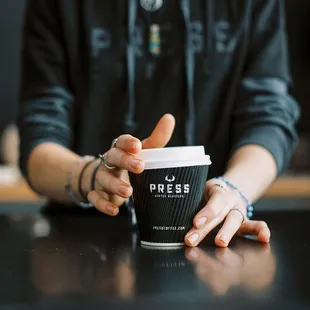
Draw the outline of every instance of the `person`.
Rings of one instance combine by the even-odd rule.
[[[289,93],[290,76],[288,67],[283,0],[218,1],[166,1],[162,0],[92,1],[28,0],[23,41],[23,61],[20,110],[18,124],[21,137],[20,152],[20,167],[34,190],[50,199],[65,204],[89,202],[100,211],[111,216],[116,216],[133,191],[127,173],[143,173],[144,163],[136,157],[142,148],[156,148],[180,145],[204,145],[213,162],[205,188],[206,204],[193,219],[193,228],[184,236],[187,246],[197,246],[209,233],[222,224],[215,238],[216,246],[226,247],[234,235],[254,234],[262,242],[269,242],[270,230],[265,222],[250,220],[252,210],[251,203],[257,200],[274,180],[287,166],[297,141],[295,126],[299,116],[299,107]],[[102,161],[85,155],[97,156],[106,151]]]

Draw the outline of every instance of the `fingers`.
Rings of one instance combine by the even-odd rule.
[[[185,237],[185,243],[189,246],[196,246],[218,225],[225,219],[225,223],[216,237],[215,242],[219,247],[226,247],[239,228],[243,220],[242,214],[240,212],[246,213],[245,205],[240,196],[239,193],[229,188],[227,188],[225,184],[221,184],[218,180],[211,180],[206,183],[206,188],[205,195],[206,199],[209,199],[207,204],[195,217],[193,222],[194,226],[187,234]],[[240,211],[229,212],[234,208],[238,208]]]
[[[258,239],[260,242],[269,243],[271,235],[270,229],[269,229],[267,224],[265,222],[261,221],[254,221],[250,220],[245,222],[244,222],[239,229],[237,233],[238,236],[252,235],[256,235]]]
[[[216,186],[212,186],[209,191],[212,192],[209,200],[207,204],[195,217],[193,222],[194,226],[187,234],[185,237],[185,243],[189,246],[195,246],[199,244],[205,237],[208,234],[223,221],[230,210],[234,206],[235,202],[231,197],[235,197],[231,195],[233,194],[228,195],[227,191],[220,187]]]
[[[138,174],[143,172],[145,166],[144,161],[141,160],[137,158],[133,155],[128,153],[117,147],[116,147],[109,150],[105,158],[105,160],[107,165],[115,167],[115,166],[121,168],[119,169],[124,169],[134,173]]]
[[[237,210],[230,210],[228,214],[222,227],[218,233],[215,239],[215,242],[217,246],[222,247],[227,247],[232,238],[238,230],[243,220],[242,214]]]
[[[142,144],[140,140],[130,135],[121,135],[117,140],[115,146],[107,152],[104,159],[105,161],[106,167],[103,166],[97,173],[96,178],[96,185],[102,189],[100,190],[91,191],[88,195],[88,200],[100,211],[106,214],[113,216],[117,215],[120,212],[118,206],[122,204],[126,198],[129,198],[132,194],[132,187],[121,179],[123,171],[121,170],[127,170],[134,173],[142,173],[144,169],[144,162],[136,158],[134,155],[140,152],[142,148]],[[108,171],[107,166],[121,168]]]
[[[130,135],[126,134],[127,135],[121,135],[118,139],[116,143],[116,147],[123,150],[125,152],[133,154],[136,154],[140,152],[142,148],[142,144],[140,140]]]
[[[136,154],[140,152],[143,146],[144,149],[151,148],[160,148],[165,146],[170,140],[174,130],[175,126],[175,118],[170,114],[165,114],[159,121],[156,126],[151,135],[142,142],[138,139],[132,136],[127,134],[125,135],[121,135],[118,139],[116,143],[116,147],[123,150],[125,152],[133,154]]]
[[[153,148],[161,148],[165,146],[170,140],[174,130],[175,126],[175,118],[170,114],[165,114],[159,121],[150,136],[144,140],[143,139],[142,145],[144,149]]]
[[[165,146],[170,140],[174,130],[175,124],[175,119],[171,114],[166,114],[160,119],[152,133],[148,138],[143,141],[143,143],[138,139],[130,135],[123,135],[119,137],[116,143],[116,147],[109,150],[105,158],[106,164],[109,166],[127,170],[137,174],[142,173],[144,169],[144,162],[136,158],[133,154],[138,154],[141,150],[143,144],[143,148],[160,148]]]
[[[187,233],[185,237],[185,244],[191,247],[197,246],[209,233],[223,221],[231,208],[231,206],[230,205],[226,205],[214,218],[205,225],[198,229],[194,227]],[[207,205],[205,208],[208,208],[208,203]]]
[[[216,189],[214,193],[209,200],[207,204],[202,210],[198,212],[193,221],[194,227],[198,229],[201,228],[217,216],[220,211],[224,208],[224,206],[228,204],[228,198],[226,194],[223,190],[219,188],[220,189]]]
[[[129,198],[132,194],[133,189],[132,189],[131,185],[125,182],[111,173],[104,169],[97,171],[97,177],[96,175],[98,185],[105,191],[119,196],[123,198]]]
[[[222,210],[224,206],[229,205],[232,207],[238,204],[240,200],[240,196],[239,194],[223,185],[219,181],[211,180],[206,183],[205,197],[208,201],[207,205],[195,216],[194,221],[194,227],[199,228],[203,227],[206,223],[216,217],[218,213]]]
[[[91,191],[88,195],[88,199],[91,204],[97,209],[101,212],[111,216],[116,216],[119,212],[119,208],[107,199],[109,198],[107,194],[101,191],[95,190],[96,191]]]

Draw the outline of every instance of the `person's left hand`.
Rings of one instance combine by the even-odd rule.
[[[207,202],[206,206],[196,215],[193,221],[193,228],[185,235],[185,243],[191,247],[197,246],[208,234],[220,224],[224,223],[215,238],[215,244],[220,247],[227,247],[230,241],[235,234],[239,236],[250,235],[256,235],[259,241],[266,243],[268,243],[270,239],[270,231],[266,223],[262,221],[252,221],[247,218],[247,211],[245,202],[237,191],[230,188],[224,182],[217,179],[211,179],[206,183],[205,194],[205,198]]]

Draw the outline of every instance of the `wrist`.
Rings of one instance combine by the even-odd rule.
[[[87,197],[88,193],[92,190],[92,183],[93,175],[95,170],[100,164],[100,159],[95,159],[97,160],[93,160],[85,170],[83,173],[81,181],[81,187],[83,194],[83,195]]]
[[[65,190],[68,195],[74,203],[84,208],[92,207],[93,206],[89,203],[84,202],[85,198],[83,197],[83,193],[81,188],[82,182],[82,177],[87,167],[94,161],[94,157],[90,156],[83,156],[85,157],[80,157],[74,164],[71,170],[71,171],[68,172],[67,177],[67,181],[65,185]]]
[[[231,181],[229,180],[225,177],[219,177],[215,178],[218,179],[222,181],[228,186],[239,194],[244,205],[247,211],[247,218],[249,218],[249,219],[253,216],[253,212],[254,210],[253,205],[251,201],[242,190],[241,188],[240,188],[235,184]]]

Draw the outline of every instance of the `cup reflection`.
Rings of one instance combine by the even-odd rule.
[[[178,296],[195,292],[196,288],[196,284],[195,277],[193,277],[192,265],[185,256],[185,247],[177,248],[148,248],[138,247],[136,253],[137,256],[135,262],[137,266],[136,283],[136,290],[137,294],[142,295],[171,296]]]
[[[84,219],[84,225],[73,225],[68,222],[67,228],[65,228],[54,221],[50,235],[44,237],[36,238],[33,242],[30,254],[31,261],[32,279],[37,289],[42,293],[49,296],[72,294],[93,294],[103,296],[127,298],[133,296],[134,290],[135,277],[131,259],[132,251],[130,244],[130,236],[123,234],[113,239],[108,230],[104,230],[105,234],[103,234],[101,222]],[[82,227],[88,227],[87,232],[83,231]],[[118,238],[123,239],[123,241],[115,240]],[[115,247],[111,244],[115,242]]]

